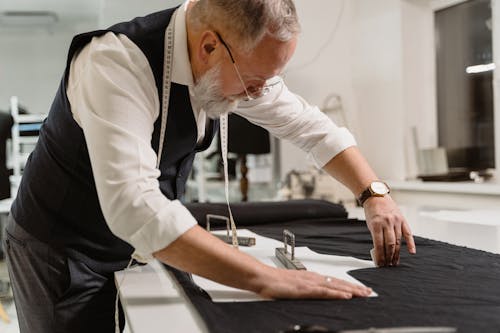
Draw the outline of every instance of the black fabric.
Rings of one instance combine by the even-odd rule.
[[[38,239],[58,248],[62,248],[73,257],[83,261],[96,271],[118,270],[126,266],[133,249],[130,245],[117,237],[109,229],[101,210],[84,135],[82,130],[73,118],[70,105],[66,93],[69,65],[74,55],[95,37],[110,32],[126,35],[139,47],[146,57],[153,72],[160,99],[163,96],[163,67],[165,30],[175,9],[173,8],[112,26],[108,29],[90,32],[74,36],[68,53],[67,67],[48,116],[41,128],[38,142],[26,165],[17,197],[12,206],[12,215],[21,226]],[[218,122],[211,121],[206,132],[205,140],[197,146],[197,128],[190,102],[189,92],[186,86],[172,83],[171,88],[166,135],[160,166],[161,174],[159,178],[160,188],[163,194],[170,199],[182,199],[185,191],[185,185],[192,166],[195,153],[208,147],[218,127]],[[158,152],[162,109],[154,124],[151,145],[155,152]]]
[[[238,226],[244,226],[275,223],[284,222],[296,219],[339,218],[343,219],[347,218],[347,212],[343,206],[322,200],[303,199],[305,200],[275,201],[277,202],[243,202],[231,203],[231,209],[234,218],[237,222]],[[185,205],[200,225],[206,226],[206,214],[212,214],[228,216],[228,208],[226,203],[186,203]]]
[[[410,326],[452,326],[463,332],[500,333],[500,255],[480,251],[416,237],[417,254],[412,256],[403,247],[401,253],[401,265],[397,267],[363,269],[350,272],[352,276],[375,290],[380,295],[375,298],[357,298],[350,300],[277,300],[272,302],[214,303],[206,293],[194,285],[187,274],[174,270],[175,274],[211,332],[223,333],[236,332],[279,332],[295,324],[308,325],[321,325],[331,330]],[[315,219],[291,219],[287,222],[245,227],[261,235],[281,240],[283,228],[287,228],[295,233],[297,246],[308,246],[317,253],[351,256],[361,259],[370,260],[369,251],[372,247],[371,237],[364,221],[319,218]]]

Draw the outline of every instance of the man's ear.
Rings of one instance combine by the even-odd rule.
[[[210,55],[214,52],[219,45],[220,43],[216,35],[211,31],[207,31],[203,32],[200,39],[200,43],[199,54],[201,60],[206,64],[209,62]]]

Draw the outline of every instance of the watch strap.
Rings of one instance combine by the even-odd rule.
[[[390,193],[390,189],[388,185],[384,182],[378,180],[373,182],[358,196],[357,200],[360,206],[364,206],[363,205],[367,199],[373,196],[380,197],[382,197]],[[387,192],[383,194],[378,194],[371,190],[373,183],[381,183],[385,185],[387,189]]]
[[[371,193],[370,187],[367,187],[360,195],[357,200],[360,206],[363,206],[364,202],[369,198],[372,196],[372,191]]]

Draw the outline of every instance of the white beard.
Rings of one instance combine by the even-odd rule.
[[[220,73],[220,63],[206,72],[193,87],[193,92],[200,108],[204,110],[207,116],[212,119],[217,119],[222,115],[231,112],[235,110],[238,104],[238,99],[230,100],[224,97],[221,92]]]

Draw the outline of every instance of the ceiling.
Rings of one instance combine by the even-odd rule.
[[[6,27],[5,18],[2,22],[2,17],[5,17],[5,12],[21,12],[21,14],[39,14],[39,12],[47,12],[45,14],[52,17],[57,16],[57,24],[63,24],[74,25],[80,22],[99,22],[105,25],[128,19],[177,5],[183,2],[183,0],[0,0],[0,27]],[[19,15],[22,16],[31,16],[29,15]],[[26,27],[30,24],[24,24]],[[26,19],[29,21],[30,17]]]
[[[96,20],[99,16],[101,5],[101,0],[20,0],[0,0],[0,12],[13,11],[17,11],[22,12],[26,11],[31,12],[37,12],[41,11],[53,13],[57,15],[60,21],[69,21]]]

